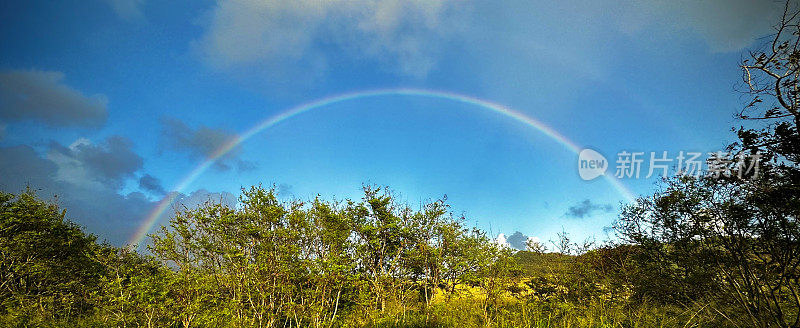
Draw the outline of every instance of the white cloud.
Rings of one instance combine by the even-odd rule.
[[[542,252],[546,252],[547,250],[547,246],[543,244],[540,238],[531,236],[527,239],[526,245],[524,249],[527,251]]]
[[[103,95],[99,94],[87,96],[63,83],[64,74],[60,72],[35,70],[11,70],[0,72],[0,118],[8,120],[33,120],[40,121],[52,126],[98,126],[105,122],[107,115],[107,98]]]
[[[125,20],[129,21],[133,21],[140,20],[144,18],[142,8],[145,2],[144,0],[104,0],[113,10],[119,17]]]
[[[510,247],[510,246],[504,233],[499,233],[497,237],[494,239],[494,243],[501,246],[506,247]]]
[[[225,70],[245,69],[255,67],[269,71],[277,69],[287,63],[307,65],[316,70],[325,70],[331,54],[342,53],[363,59],[381,62],[400,74],[423,78],[436,64],[441,39],[452,32],[456,26],[451,18],[460,6],[453,0],[416,0],[412,1],[396,0],[383,1],[361,0],[334,0],[326,1],[304,0],[290,1],[270,0],[264,1],[244,0],[218,1],[213,11],[205,35],[194,44],[205,59],[214,67]]]

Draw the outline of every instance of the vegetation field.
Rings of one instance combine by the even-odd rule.
[[[682,173],[662,181],[653,193],[621,206],[607,241],[573,240],[566,230],[545,244],[529,240],[525,250],[512,249],[466,221],[444,198],[413,204],[402,202],[390,188],[364,185],[358,199],[284,199],[277,196],[277,188],[258,185],[242,189],[235,206],[211,200],[197,207],[184,207],[148,238],[147,245],[112,246],[85,232],[56,201],[38,197],[33,187],[15,194],[0,192],[0,326],[7,327],[429,327],[585,327],[608,328],[665,327],[761,327],[800,328],[800,53],[800,12],[788,2],[775,32],[762,46],[746,54],[740,66],[746,107],[737,115],[742,125],[733,127],[738,141],[726,146],[731,158],[713,163],[723,173],[692,176]]]

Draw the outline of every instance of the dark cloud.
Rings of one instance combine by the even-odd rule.
[[[107,98],[102,95],[87,96],[63,83],[64,74],[60,72],[32,70],[13,70],[0,72],[0,118],[7,120],[34,120],[53,126],[69,126],[96,127],[101,125],[107,120]]]
[[[57,160],[41,157],[35,150],[28,146],[17,146],[13,147],[0,148],[0,174],[3,178],[0,187],[3,191],[17,193],[28,187],[34,188],[41,197],[48,199],[55,197],[60,206],[67,210],[67,216],[79,224],[85,226],[87,230],[114,244],[121,245],[154,204],[140,193],[120,194],[118,188],[121,184],[115,183],[97,183],[97,181],[108,181],[106,174],[98,172],[94,175],[85,169],[92,165],[77,163],[77,159],[73,158],[69,161]],[[64,177],[65,172],[74,172],[80,176]],[[63,167],[66,165],[75,165],[72,167]],[[91,179],[88,181],[81,181],[81,179]]]
[[[713,51],[737,51],[751,44],[758,38],[773,32],[771,29],[773,22],[778,21],[783,8],[783,1],[745,0],[672,1],[668,2],[654,0],[630,1],[629,17],[622,17],[619,24],[627,25],[627,29],[635,29],[648,24],[687,31],[703,37]]]
[[[161,183],[160,180],[148,174],[144,174],[138,181],[140,188],[146,191],[161,195],[165,194],[166,192]]]
[[[66,210],[68,218],[85,227],[90,232],[115,245],[123,246],[154,209],[158,202],[149,199],[141,192],[122,193],[126,181],[132,178],[134,173],[141,169],[141,158],[131,151],[131,145],[125,138],[111,137],[99,145],[93,145],[89,140],[81,139],[67,147],[57,144],[51,144],[44,157],[30,146],[0,147],[0,190],[17,194],[30,186],[43,199],[55,199],[60,206]],[[176,203],[192,207],[206,200],[221,200],[231,204],[235,203],[235,197],[229,193],[216,193],[200,190],[187,195],[178,194]],[[174,212],[167,212],[159,222],[163,223]],[[145,178],[145,184],[153,182],[149,178]]]
[[[238,160],[235,161],[236,169],[239,172],[251,171],[254,170],[258,168],[257,163],[252,161]]]
[[[50,190],[57,189],[56,176],[58,168],[56,164],[51,161],[41,158],[30,146],[15,146],[11,147],[0,148],[0,177],[0,189],[11,192],[17,192],[23,190],[28,186]]]
[[[59,176],[66,180],[74,180],[79,179],[83,182],[97,182],[114,189],[120,188],[126,179],[132,177],[135,172],[142,168],[143,161],[141,157],[132,150],[132,142],[124,137],[112,136],[99,145],[92,144],[88,139],[80,139],[68,147],[52,143],[48,154],[49,158],[59,164]]]
[[[220,129],[203,126],[193,129],[181,121],[176,119],[167,118],[162,121],[163,125],[162,136],[162,145],[168,149],[188,153],[193,159],[200,160],[208,159],[214,156],[218,149],[225,147],[236,140],[236,134]],[[234,167],[241,171],[251,170],[255,168],[255,163],[244,161],[238,158],[241,153],[241,149],[238,145],[216,160],[214,165],[217,169],[224,170],[228,170]]]
[[[514,248],[518,250],[522,250],[526,249],[527,245],[528,236],[525,235],[520,232],[521,231],[517,231],[512,234],[506,238],[506,241],[510,247]]]
[[[294,196],[293,190],[293,186],[289,184],[283,183],[282,183],[277,186],[277,191],[278,195],[286,197],[289,197]]]
[[[512,235],[507,236],[503,233],[498,234],[498,236],[494,239],[495,243],[500,244],[500,245],[518,250],[528,250],[527,244],[530,240],[530,242],[540,243],[540,238],[532,236],[528,236],[519,231],[515,231]]]
[[[598,211],[606,213],[613,211],[613,206],[609,204],[594,204],[590,199],[586,199],[581,202],[575,205],[569,207],[565,215],[565,216],[573,218],[585,218],[589,216]]]

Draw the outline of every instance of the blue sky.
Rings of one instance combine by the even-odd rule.
[[[638,1],[554,2],[524,1],[212,1],[86,0],[5,2],[0,7],[0,188],[15,193],[30,185],[46,198],[56,194],[70,217],[96,235],[115,244],[124,244],[166,194],[178,195],[180,203],[193,204],[209,198],[232,200],[240,187],[261,183],[279,185],[283,197],[309,199],[320,193],[329,198],[358,198],[362,183],[388,185],[411,203],[447,196],[455,212],[494,234],[518,232],[547,241],[563,228],[579,238],[593,236],[602,240],[624,197],[604,180],[582,181],[577,174],[577,156],[535,129],[488,110],[454,101],[407,96],[385,96],[338,103],[286,120],[239,145],[183,190],[173,190],[183,177],[228,141],[259,122],[300,104],[347,92],[400,87],[452,92],[502,104],[544,123],[581,146],[597,150],[614,162],[619,151],[717,151],[733,140],[734,113],[743,106],[734,88],[741,75],[736,66],[744,51],[768,33],[781,4],[767,1]],[[621,181],[638,195],[653,192],[657,178]]]

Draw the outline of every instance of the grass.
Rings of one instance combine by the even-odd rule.
[[[534,297],[506,294],[502,302],[495,304],[487,304],[482,296],[473,289],[462,287],[458,297],[436,297],[428,308],[421,305],[407,306],[405,311],[400,311],[397,304],[383,312],[375,312],[345,319],[339,327],[412,328],[443,327],[463,328],[470,327],[533,328],[566,328],[570,327],[591,328],[605,328],[618,327],[622,328],[683,327],[736,327],[736,325],[717,315],[710,304],[697,304],[684,307],[644,303],[632,304],[626,301],[606,301],[600,298],[577,301],[545,301]]]

